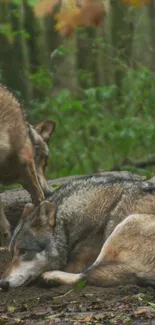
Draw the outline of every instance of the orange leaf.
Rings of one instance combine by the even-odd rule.
[[[61,0],[43,0],[39,2],[38,2],[35,7],[34,10],[36,17],[45,17],[43,16],[47,15],[51,14],[54,9],[55,6],[59,4],[60,4]]]
[[[56,30],[60,31],[63,28],[69,25],[73,27],[75,26],[75,27],[81,24],[81,10],[78,8],[76,8],[72,10],[64,10],[60,12],[55,15],[55,19],[57,20],[56,29]]]
[[[60,35],[63,37],[68,37],[72,35],[74,33],[75,29],[74,30],[73,26],[69,25],[67,25],[65,26],[59,30]]]
[[[102,6],[99,2],[95,2],[92,0],[85,0],[83,3],[82,9],[81,12],[82,25],[84,26],[99,25],[101,21],[106,14],[106,12],[103,5]]]

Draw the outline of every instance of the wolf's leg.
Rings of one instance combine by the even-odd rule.
[[[31,194],[32,202],[36,205],[38,205],[43,199],[44,201],[44,194],[40,186],[35,169],[35,166],[33,162],[29,162],[24,168],[23,172],[25,173],[24,178],[21,182],[21,183],[26,190]]]
[[[1,201],[1,198],[0,200],[0,246],[7,246],[9,241],[11,237],[11,228],[10,224],[5,215],[4,210],[4,205]]]
[[[80,281],[81,278],[83,278],[83,274],[81,273],[77,274],[64,272],[62,271],[51,271],[43,273],[42,278],[45,283],[51,286],[55,284],[65,284],[72,285]]]
[[[81,281],[86,280],[87,284],[106,287],[117,286],[121,284],[137,284],[137,278],[136,273],[135,273],[129,269],[129,266],[125,265],[125,264],[114,261],[109,261],[99,265],[93,266],[87,269],[85,272],[77,274],[62,272],[64,271],[59,271],[45,272],[42,276],[43,280],[50,285],[57,284],[64,284],[73,285]]]
[[[86,281],[87,285],[92,285],[106,287],[113,287],[121,285],[134,284],[141,286],[151,286],[155,287],[155,275],[153,280],[152,274],[146,273],[137,272],[129,266],[123,263],[115,261],[107,261],[102,264],[93,266],[87,269],[85,272],[76,274],[59,271],[45,272],[42,276],[43,281],[50,286],[57,284],[74,285],[82,281]]]
[[[23,150],[22,157],[22,162],[20,172],[20,181],[24,188],[31,194],[32,202],[36,205],[38,205],[43,199],[44,201],[44,194],[39,183],[36,171],[33,155],[32,149],[27,146],[27,148],[25,145],[25,150]]]

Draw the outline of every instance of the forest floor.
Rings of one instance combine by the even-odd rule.
[[[35,285],[27,287],[12,289],[7,292],[0,291],[0,325],[42,325],[46,324],[51,325],[80,325],[85,324],[90,325],[99,324],[115,324],[119,325],[123,324],[144,325],[155,325],[155,292],[152,288],[145,289],[134,286],[130,286],[104,289],[105,288],[86,287],[80,290],[72,291],[68,287],[64,286],[48,289]],[[0,252],[0,274],[3,272],[9,259],[7,252]]]

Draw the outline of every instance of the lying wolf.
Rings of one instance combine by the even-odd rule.
[[[41,275],[44,281],[50,285],[54,282],[73,284],[85,279],[91,284],[109,286],[126,283],[139,283],[142,279],[152,281],[155,268],[154,258],[155,254],[155,216],[152,214],[155,210],[155,189],[154,182],[118,179],[111,177],[104,177],[104,175],[92,175],[78,178],[63,185],[52,193],[49,201],[43,201],[36,209],[33,204],[26,205],[21,219],[12,237],[9,248],[13,259],[3,275],[0,285],[3,289],[7,286],[12,287],[16,287],[27,284]]]
[[[44,199],[44,194],[48,193],[49,189],[44,174],[48,156],[48,141],[55,128],[55,123],[53,120],[45,121],[37,125],[35,128],[29,124],[26,120],[23,112],[18,101],[4,86],[0,85],[0,183],[6,185],[14,183],[19,183],[30,193],[33,203],[36,205]]]

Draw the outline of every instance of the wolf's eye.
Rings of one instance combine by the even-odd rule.
[[[48,164],[47,160],[46,162],[45,160],[44,167],[45,168],[46,168]]]
[[[4,233],[3,236],[6,240],[8,237],[8,233]]]

